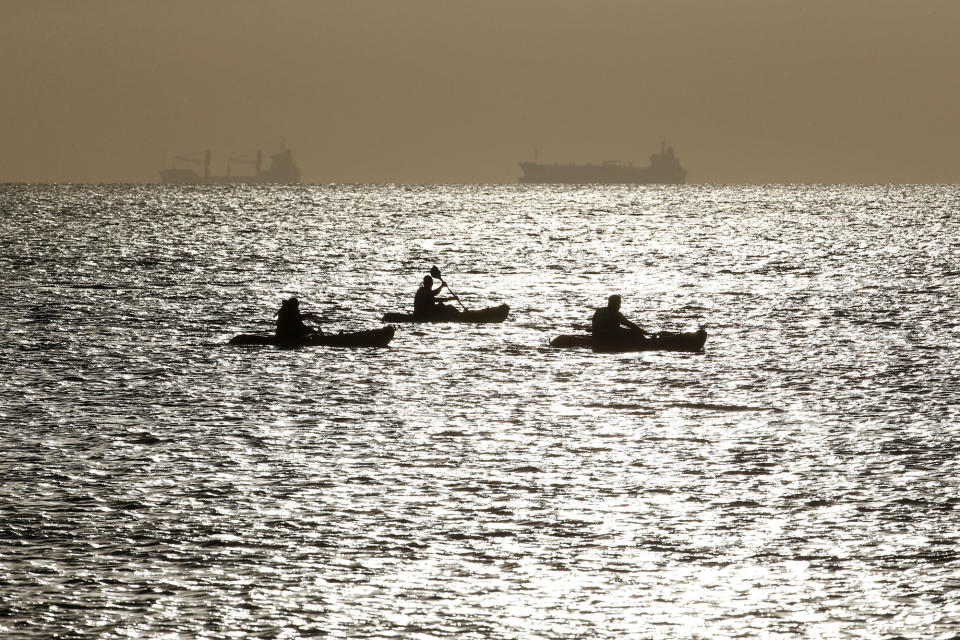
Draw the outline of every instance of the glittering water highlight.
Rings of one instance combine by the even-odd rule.
[[[0,254],[3,336],[0,361],[0,634],[10,638],[239,637],[715,638],[864,636],[951,637],[960,626],[959,464],[960,190],[956,187],[714,187],[330,186],[275,187],[43,186],[0,186]],[[224,344],[235,333],[269,330],[281,298],[293,294],[331,321],[326,330],[376,328],[383,312],[409,310],[418,281],[435,263],[468,307],[510,303],[512,315],[500,325],[401,326],[389,349],[234,348]],[[708,328],[705,353],[598,354],[546,347],[551,336],[584,330],[592,311],[614,291],[623,295],[625,314],[650,330]]]

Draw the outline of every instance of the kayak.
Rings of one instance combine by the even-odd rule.
[[[551,347],[562,348],[573,348],[578,347],[589,348],[597,352],[618,352],[651,351],[655,350],[670,351],[697,352],[702,351],[707,335],[705,329],[701,328],[695,332],[676,333],[672,332],[662,332],[655,334],[651,337],[636,336],[627,334],[610,340],[606,340],[595,343],[593,336],[589,334],[570,334],[558,336],[549,342]]]
[[[356,332],[341,332],[334,334],[313,334],[298,340],[279,339],[273,334],[242,334],[235,336],[229,340],[228,344],[235,345],[270,345],[286,347],[322,346],[339,347],[386,347],[393,338],[396,328],[390,325],[383,328]]]
[[[626,333],[611,340],[596,342],[591,334],[568,335],[561,335],[551,340],[550,347],[567,348],[577,347],[590,348],[596,352],[618,352],[651,351],[655,350],[670,351],[697,352],[702,351],[707,335],[705,329],[701,327],[698,331],[678,333],[670,332],[661,332],[648,337]]]
[[[506,303],[498,306],[482,309],[461,311],[456,309],[426,316],[418,316],[413,314],[397,313],[386,313],[383,317],[383,321],[387,322],[442,323],[452,322],[459,323],[498,323],[505,320],[509,312],[509,307]]]

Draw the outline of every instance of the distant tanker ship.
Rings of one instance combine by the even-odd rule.
[[[659,153],[650,156],[651,164],[647,167],[636,167],[632,165],[614,161],[609,161],[598,165],[556,164],[543,164],[535,162],[524,162],[518,163],[524,173],[519,179],[519,183],[556,184],[592,184],[597,183],[620,184],[684,184],[687,171],[681,167],[672,147],[667,147],[664,142]]]
[[[292,184],[300,182],[300,172],[292,157],[290,149],[284,149],[270,156],[270,167],[266,170],[261,170],[262,152],[258,150],[254,159],[236,155],[229,157],[227,165],[227,176],[210,176],[211,153],[208,149],[201,159],[184,155],[175,157],[174,162],[186,162],[202,165],[203,169],[202,175],[189,168],[166,168],[160,170],[161,184]],[[251,175],[231,175],[231,166],[235,163],[255,165],[255,173]]]

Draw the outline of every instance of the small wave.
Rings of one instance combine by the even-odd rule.
[[[753,500],[737,500],[719,505],[726,508],[748,508],[759,507],[762,505],[760,503]]]
[[[130,441],[133,444],[153,445],[161,443],[163,441],[155,435],[148,433],[143,433],[138,435]]]
[[[676,402],[678,403],[670,403],[666,404],[667,407],[682,408],[700,409],[718,411],[741,412],[749,412],[753,411],[760,412],[766,411],[782,413],[784,410],[774,407],[757,407],[745,405],[730,405],[710,403]]]
[[[134,500],[122,500],[111,505],[112,508],[119,511],[138,511],[144,509],[145,507],[144,503]]]
[[[770,471],[769,465],[764,465],[758,464],[752,468],[743,468],[733,469],[721,472],[721,476],[733,476],[742,475],[749,476],[770,475],[774,472]]]
[[[69,288],[76,289],[103,290],[111,289],[113,287],[103,284],[88,284],[80,283],[78,284],[66,284]]]
[[[445,430],[432,435],[435,437],[463,437],[467,435],[465,431],[461,430]]]
[[[474,540],[481,539],[481,536],[474,534],[470,534],[458,532],[453,532],[447,534],[448,539],[456,541],[470,540]]]
[[[587,408],[616,409],[624,410],[635,409],[642,409],[649,408],[649,405],[634,403],[588,403],[583,406]]]
[[[705,444],[710,442],[710,440],[706,438],[688,437],[675,437],[653,436],[648,436],[644,439],[651,442],[687,442],[697,444]]]

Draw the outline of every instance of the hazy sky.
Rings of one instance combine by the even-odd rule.
[[[644,165],[663,139],[674,146],[691,182],[960,182],[960,3],[956,0],[272,0],[0,0],[0,181],[89,181],[156,182],[163,157],[213,150],[214,173],[224,173],[228,154],[291,147],[306,182],[514,182],[520,174],[517,162],[538,155],[547,162],[623,160]]]

